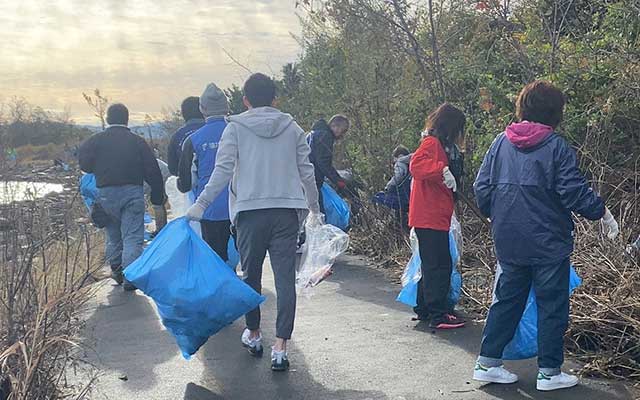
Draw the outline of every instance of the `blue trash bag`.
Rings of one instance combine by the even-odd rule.
[[[96,179],[94,174],[84,174],[80,179],[79,186],[79,190],[82,198],[86,207],[90,211],[98,195],[98,190],[96,184]]]
[[[79,190],[82,198],[87,209],[91,214],[91,209],[95,201],[98,196],[98,190],[95,175],[91,173],[88,173],[83,175],[80,179],[79,186]],[[144,224],[150,224],[154,219],[145,211],[144,218]],[[147,241],[152,239],[152,233],[145,229],[144,238]]]
[[[264,298],[243,282],[189,226],[189,222],[183,217],[169,223],[150,244],[139,258],[126,268],[124,276],[139,289],[154,300],[163,324],[174,336],[184,358],[188,359],[213,335],[263,302]]]
[[[536,357],[538,352],[538,333],[537,320],[538,316],[535,292],[534,288],[532,287],[521,319],[513,338],[503,351],[503,360],[521,360]],[[572,265],[570,269],[569,294],[571,294],[575,289],[581,285],[581,279]]]
[[[405,270],[404,276],[407,276],[407,281],[404,285],[396,300],[411,307],[417,307],[418,286],[420,279],[418,278],[421,274],[421,260],[417,246]],[[460,299],[462,284],[462,278],[457,268],[460,257],[453,231],[449,231],[449,246],[452,262],[452,269],[450,289],[448,296],[449,302],[452,307],[456,305]]]
[[[233,269],[235,270],[240,262],[240,256],[236,247],[234,239],[232,235],[229,240],[227,250],[228,258],[227,265]]]
[[[345,200],[341,198],[333,188],[326,183],[324,183],[321,189],[325,211],[325,219],[326,223],[333,225],[345,231],[349,228],[350,210]]]

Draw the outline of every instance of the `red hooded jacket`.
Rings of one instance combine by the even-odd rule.
[[[448,166],[448,160],[444,149],[439,140],[433,136],[427,136],[412,157],[410,165],[410,171],[413,178],[409,209],[409,225],[415,228],[431,229],[441,231],[449,231],[454,208],[454,198],[452,190],[446,187],[444,183],[443,169]]]

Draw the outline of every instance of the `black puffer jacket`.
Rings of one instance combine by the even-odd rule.
[[[311,149],[310,160],[314,166],[316,183],[320,186],[324,181],[325,177],[335,184],[342,180],[333,165],[333,157],[335,137],[328,124],[324,119],[320,119],[313,125],[312,130],[309,136],[309,144]]]

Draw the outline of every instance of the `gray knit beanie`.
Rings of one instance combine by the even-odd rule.
[[[205,117],[218,116],[225,116],[229,114],[229,102],[224,92],[213,83],[208,84],[200,98],[200,110]]]

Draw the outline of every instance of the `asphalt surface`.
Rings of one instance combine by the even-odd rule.
[[[537,392],[535,388],[536,369],[534,360],[506,364],[519,375],[522,381],[513,385],[483,385],[470,380],[480,338],[481,326],[471,325],[461,330],[435,333],[422,324],[412,322],[410,310],[395,301],[399,288],[362,260],[354,257],[345,257],[336,266],[334,276],[317,287],[312,299],[300,299],[294,337],[289,347],[292,369],[287,373],[272,373],[267,350],[263,359],[252,358],[240,345],[240,336],[244,326],[241,319],[211,338],[193,359],[187,362],[181,357],[172,337],[159,322],[153,302],[140,293],[126,293],[106,282],[99,286],[88,316],[84,356],[99,373],[91,399],[216,400],[224,399],[243,400],[256,399],[355,400],[474,399],[510,399],[616,400],[637,398],[621,384],[604,381],[584,380],[577,388],[549,393]],[[266,301],[263,311],[264,344],[269,346],[274,340],[275,303],[272,273],[266,267],[264,279]],[[87,380],[87,372],[79,370],[77,380]]]

